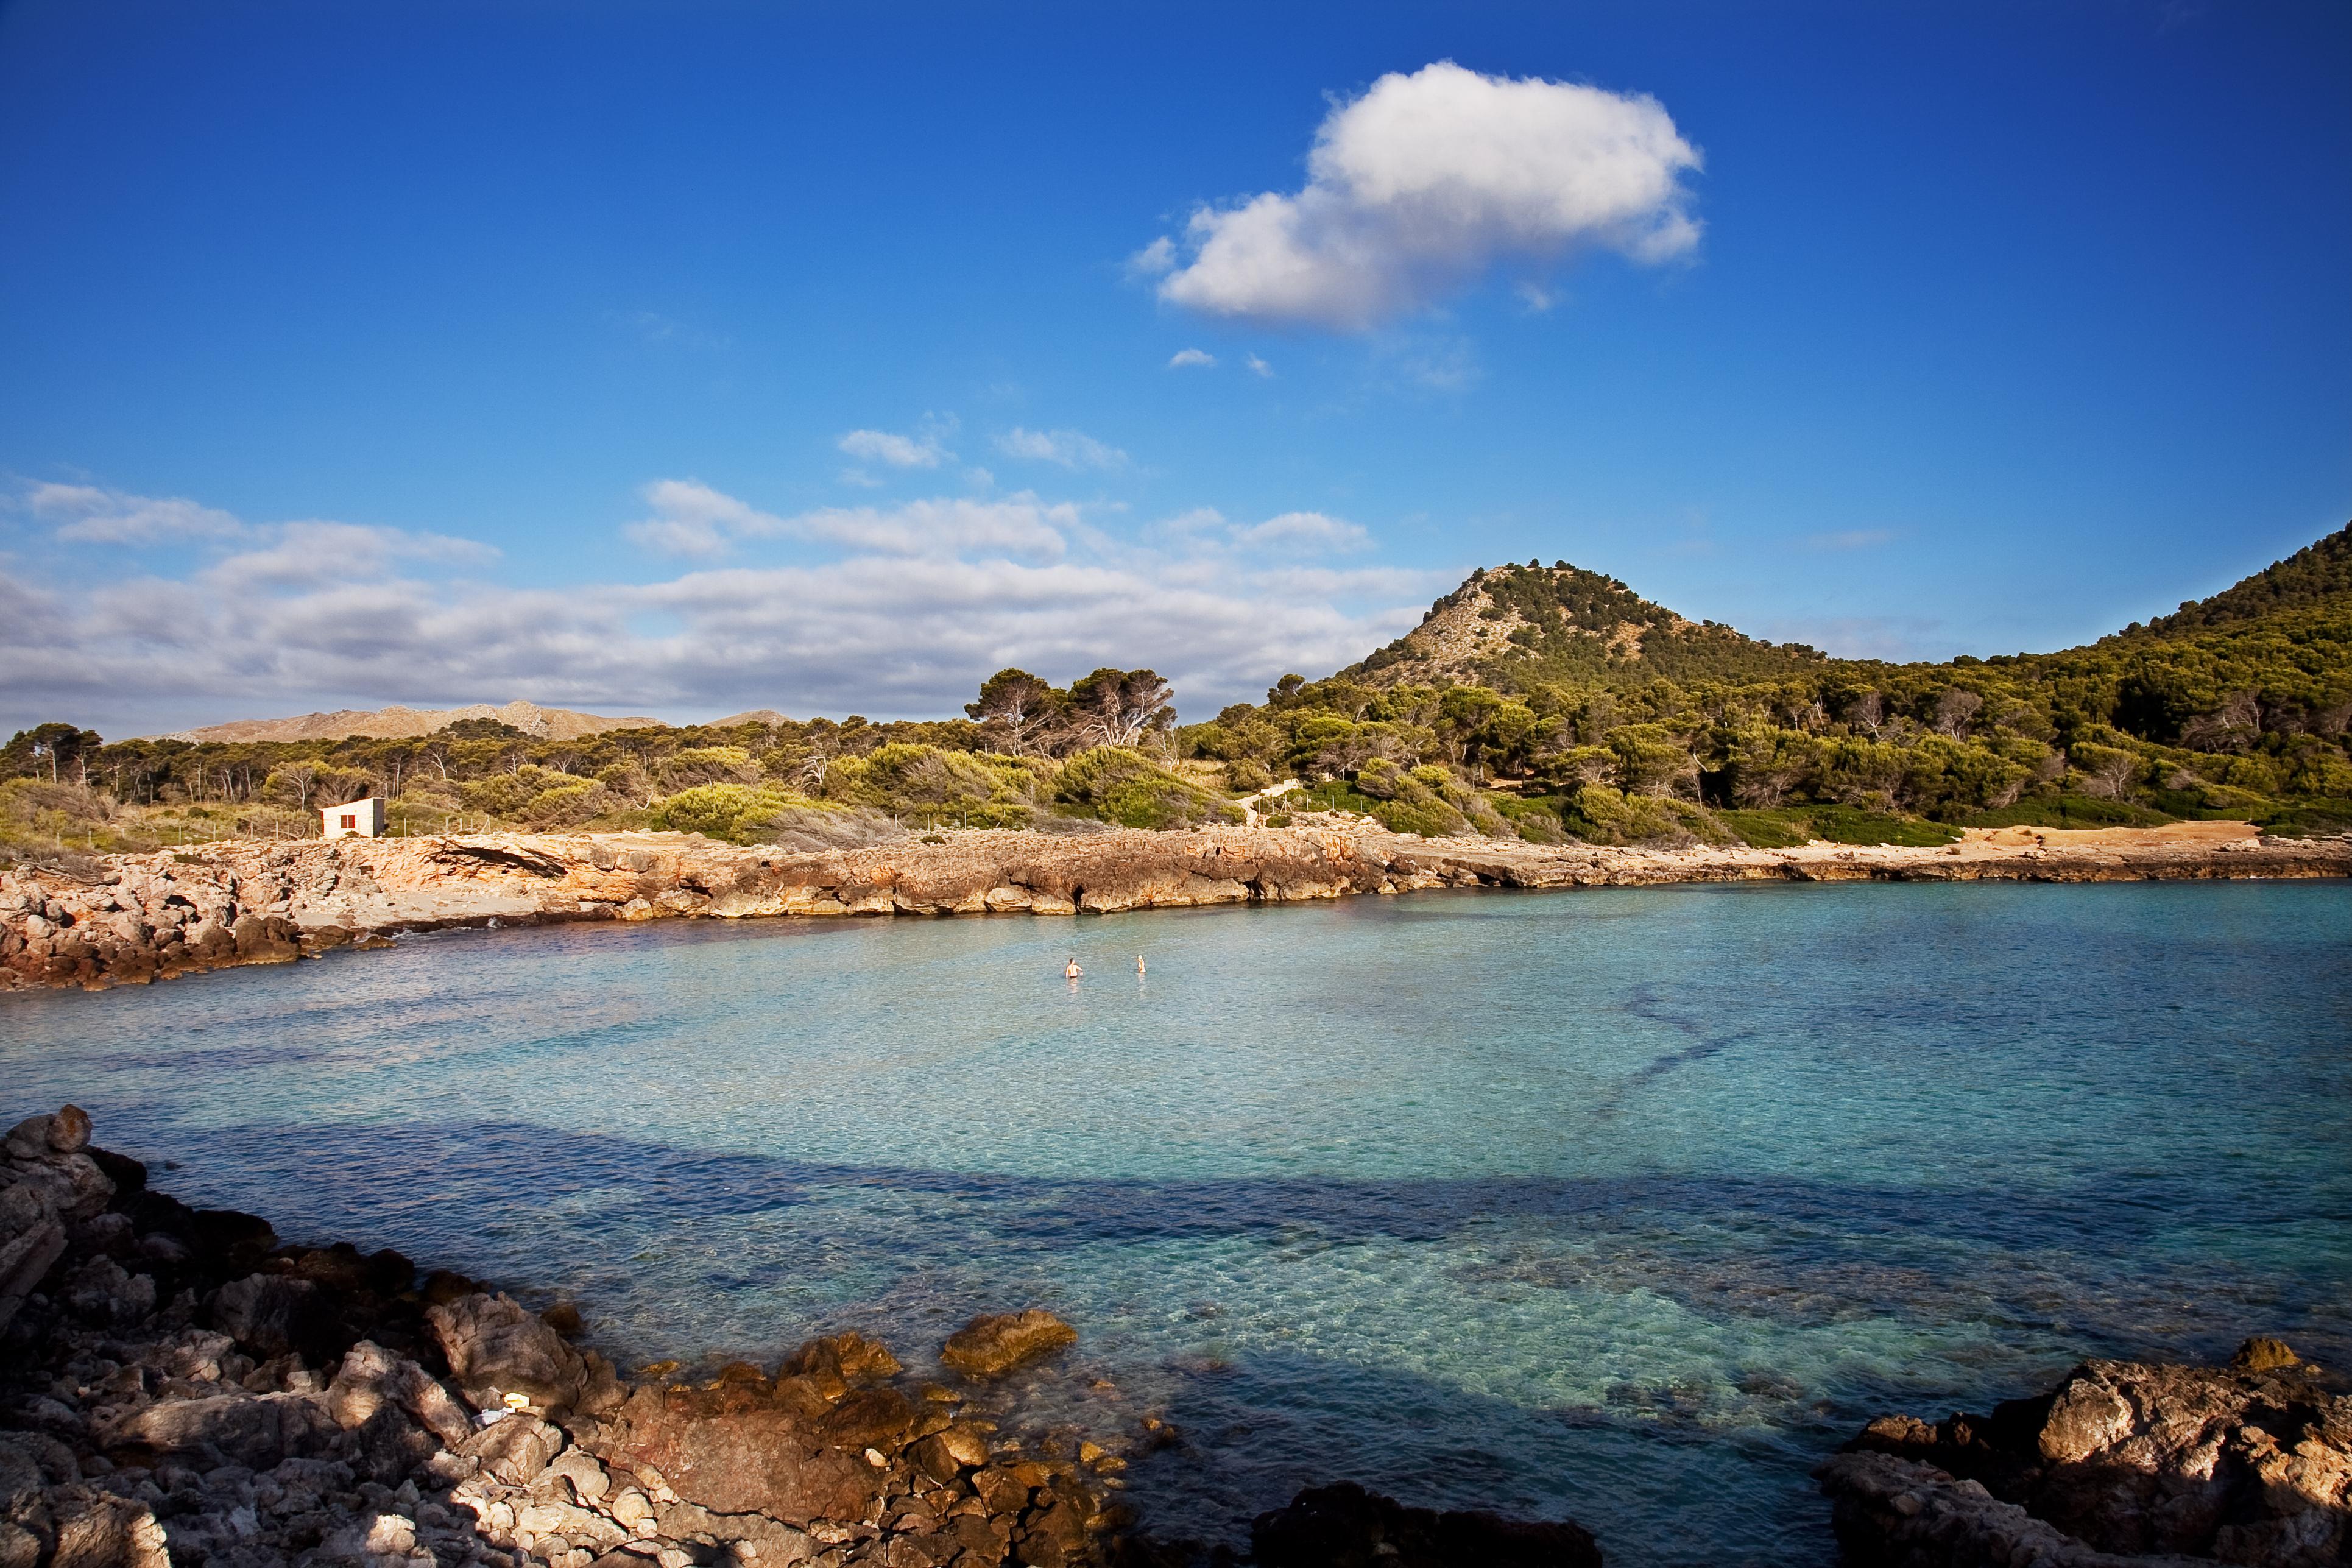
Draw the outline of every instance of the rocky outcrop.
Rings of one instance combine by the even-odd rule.
[[[2352,1396],[2276,1341],[2255,1339],[2225,1368],[2088,1361],[2046,1394],[1998,1405],[1989,1417],[1958,1415],[1936,1426],[1907,1416],[1882,1417],[1815,1474],[1833,1503],[1836,1531],[1851,1563],[1957,1568],[2032,1562],[2052,1568],[2098,1568],[2214,1560],[2260,1568],[2322,1568],[2352,1561]]]
[[[1591,1535],[1571,1521],[1525,1521],[1506,1520],[1484,1511],[1438,1511],[1408,1507],[1350,1482],[1304,1490],[1288,1506],[1258,1515],[1252,1526],[1253,1555],[1258,1568],[1600,1568],[1603,1558]]]
[[[2012,833],[1934,848],[1852,847],[1633,849],[1399,837],[1357,824],[1061,836],[1010,831],[952,831],[866,848],[803,852],[673,834],[523,835],[210,846],[201,850],[107,858],[96,881],[26,868],[0,873],[0,988],[139,983],[233,964],[278,963],[436,929],[577,921],[1021,912],[1053,916],[1229,903],[1281,902],[1454,887],[1559,889],[1742,880],[2111,880],[2352,876],[2352,840],[2193,839]]]
[[[576,1313],[535,1317],[512,1300],[445,1271],[424,1278],[398,1253],[279,1246],[264,1221],[225,1211],[195,1211],[147,1189],[142,1166],[88,1145],[89,1119],[72,1109],[24,1121],[7,1134],[0,1173],[0,1258],[9,1259],[0,1329],[0,1568],[229,1568],[351,1563],[372,1568],[662,1568],[876,1564],[918,1568],[1068,1568],[1106,1562],[1127,1514],[1115,1501],[1114,1455],[1024,1450],[940,1384],[908,1385],[895,1356],[855,1333],[810,1342],[770,1371],[738,1363],[708,1383],[623,1382],[605,1360],[564,1340]]]

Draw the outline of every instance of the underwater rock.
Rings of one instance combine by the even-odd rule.
[[[1076,1331],[1049,1311],[1033,1309],[1015,1314],[978,1315],[946,1341],[940,1358],[950,1368],[971,1378],[994,1378],[1055,1349],[1076,1342]]]
[[[1258,1568],[1599,1568],[1603,1557],[1591,1534],[1571,1521],[1516,1521],[1481,1511],[1439,1511],[1409,1507],[1350,1482],[1302,1490],[1289,1505],[1257,1515],[1252,1525],[1253,1552]]]

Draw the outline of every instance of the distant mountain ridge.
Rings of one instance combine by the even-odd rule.
[[[420,710],[396,705],[375,710],[346,710],[282,718],[237,721],[175,732],[164,739],[228,742],[336,740],[355,736],[375,739],[405,739],[428,735],[463,720],[487,720],[513,726],[536,739],[572,740],[616,730],[660,727],[662,721],[649,717],[610,717],[538,705],[520,699],[501,706],[476,704],[445,710]]]
[[[1817,669],[1827,656],[1803,644],[1773,645],[1709,621],[1694,622],[1634,593],[1622,581],[1560,562],[1547,569],[1536,562],[1480,570],[1433,605],[1419,627],[1338,674],[1377,686],[1459,683],[1515,689],[1549,680],[1601,680],[1612,685],[1639,685],[1659,677],[1680,681],[1711,679],[1748,680]]]

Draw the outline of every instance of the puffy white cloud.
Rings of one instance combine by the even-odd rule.
[[[1486,76],[1442,60],[1413,73],[1383,75],[1360,98],[1335,106],[1317,132],[1307,185],[1297,194],[1264,193],[1232,206],[1197,208],[1187,224],[1181,248],[1165,236],[1131,260],[1131,270],[1160,273],[1160,298],[1213,316],[1357,331],[1429,304],[1505,259],[1543,265],[1580,246],[1610,248],[1647,262],[1689,251],[1700,233],[1682,178],[1702,161],[1655,99],[1570,83]]]
[[[989,672],[1013,663],[1066,679],[1102,664],[1150,665],[1173,679],[1189,715],[1256,694],[1283,671],[1338,668],[1408,628],[1456,574],[1371,567],[1337,572],[1291,560],[1291,547],[1345,545],[1360,530],[1318,513],[1294,513],[1240,527],[1204,509],[1134,540],[1111,539],[1081,523],[1077,509],[1024,494],[986,503],[944,496],[889,508],[842,508],[781,516],[693,480],[647,486],[651,521],[730,541],[769,535],[823,544],[831,558],[797,565],[722,565],[639,582],[587,583],[555,591],[492,579],[477,568],[495,553],[462,541],[326,523],[287,524],[186,575],[142,574],[67,591],[0,562],[0,724],[69,716],[114,735],[205,722],[228,716],[394,701],[436,705],[517,697],[594,710],[689,717],[764,705],[793,712],[929,717],[954,712]]]
[[[117,544],[195,542],[235,537],[247,532],[245,525],[228,512],[181,498],[143,497],[97,487],[43,482],[28,487],[19,503],[35,516],[55,524],[56,536],[61,540]]]
[[[1204,351],[1195,348],[1186,348],[1176,353],[1168,362],[1168,368],[1199,367],[1203,368],[1213,367],[1217,363],[1214,356]]]
[[[998,439],[998,447],[1008,455],[1025,459],[1048,462],[1074,470],[1084,468],[1108,470],[1124,467],[1129,460],[1127,453],[1074,429],[1035,431],[1017,426]]]

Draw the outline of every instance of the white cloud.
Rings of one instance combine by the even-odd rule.
[[[0,561],[0,724],[68,716],[117,735],[255,713],[397,702],[436,705],[515,697],[604,711],[685,714],[770,705],[792,713],[952,714],[990,671],[1012,663],[1065,679],[1106,663],[1154,666],[1174,681],[1188,715],[1261,692],[1281,672],[1336,669],[1408,628],[1456,574],[1254,563],[1279,545],[1346,543],[1353,525],[1303,512],[1238,529],[1212,510],[1187,515],[1144,543],[1105,537],[1082,524],[1076,508],[1024,495],[990,502],[940,497],[887,508],[844,508],[779,516],[694,480],[648,486],[649,521],[720,539],[789,535],[829,548],[831,558],[800,565],[711,567],[640,582],[590,582],[556,590],[487,579],[476,568],[496,553],[466,541],[330,523],[283,524],[257,544],[185,575],[138,574],[67,592]]]
[[[1091,468],[1108,470],[1126,466],[1129,454],[1074,429],[1035,431],[1017,426],[998,439],[998,447],[1008,455],[1025,459],[1053,463],[1069,469]]]
[[[1369,546],[1370,537],[1362,527],[1315,510],[1286,512],[1246,529],[1234,529],[1233,536],[1236,543],[1247,547],[1264,547],[1294,550],[1355,550]]]
[[[1167,236],[1137,254],[1130,270],[1158,273],[1160,299],[1212,315],[1278,324],[1358,331],[1430,304],[1504,260],[1545,266],[1578,246],[1614,249],[1640,261],[1659,261],[1690,250],[1699,234],[1681,177],[1702,162],[1656,100],[1566,82],[1486,76],[1442,60],[1413,73],[1383,75],[1360,98],[1333,107],[1317,132],[1307,185],[1295,195],[1265,192],[1233,206],[1197,208],[1185,226],[1183,264]]]
[[[1186,348],[1176,353],[1168,362],[1168,368],[1197,367],[1213,368],[1217,363],[1214,356],[1204,351],[1195,348]]]
[[[19,503],[35,516],[55,524],[56,537],[67,541],[119,544],[195,542],[237,537],[249,531],[233,514],[182,498],[144,497],[96,487],[43,482],[30,486]]]
[[[1173,239],[1164,236],[1153,240],[1128,258],[1126,268],[1130,278],[1158,277],[1171,271],[1177,264],[1176,247]]]
[[[837,442],[838,448],[851,457],[902,468],[936,468],[946,455],[932,439],[919,440],[900,434],[859,428],[845,434]]]
[[[1065,552],[1067,531],[1079,526],[1078,510],[1066,503],[1048,505],[1026,491],[997,500],[954,498],[913,500],[896,507],[822,508],[786,518],[760,510],[695,479],[656,480],[642,492],[655,514],[625,529],[628,538],[662,553],[695,557],[719,557],[744,539],[785,538],[844,545],[894,555],[914,555],[992,548],[1026,558],[1053,558]]]
[[[1255,353],[1249,353],[1245,361],[1248,369],[1255,374],[1261,378],[1272,378],[1275,373],[1270,363]]]

